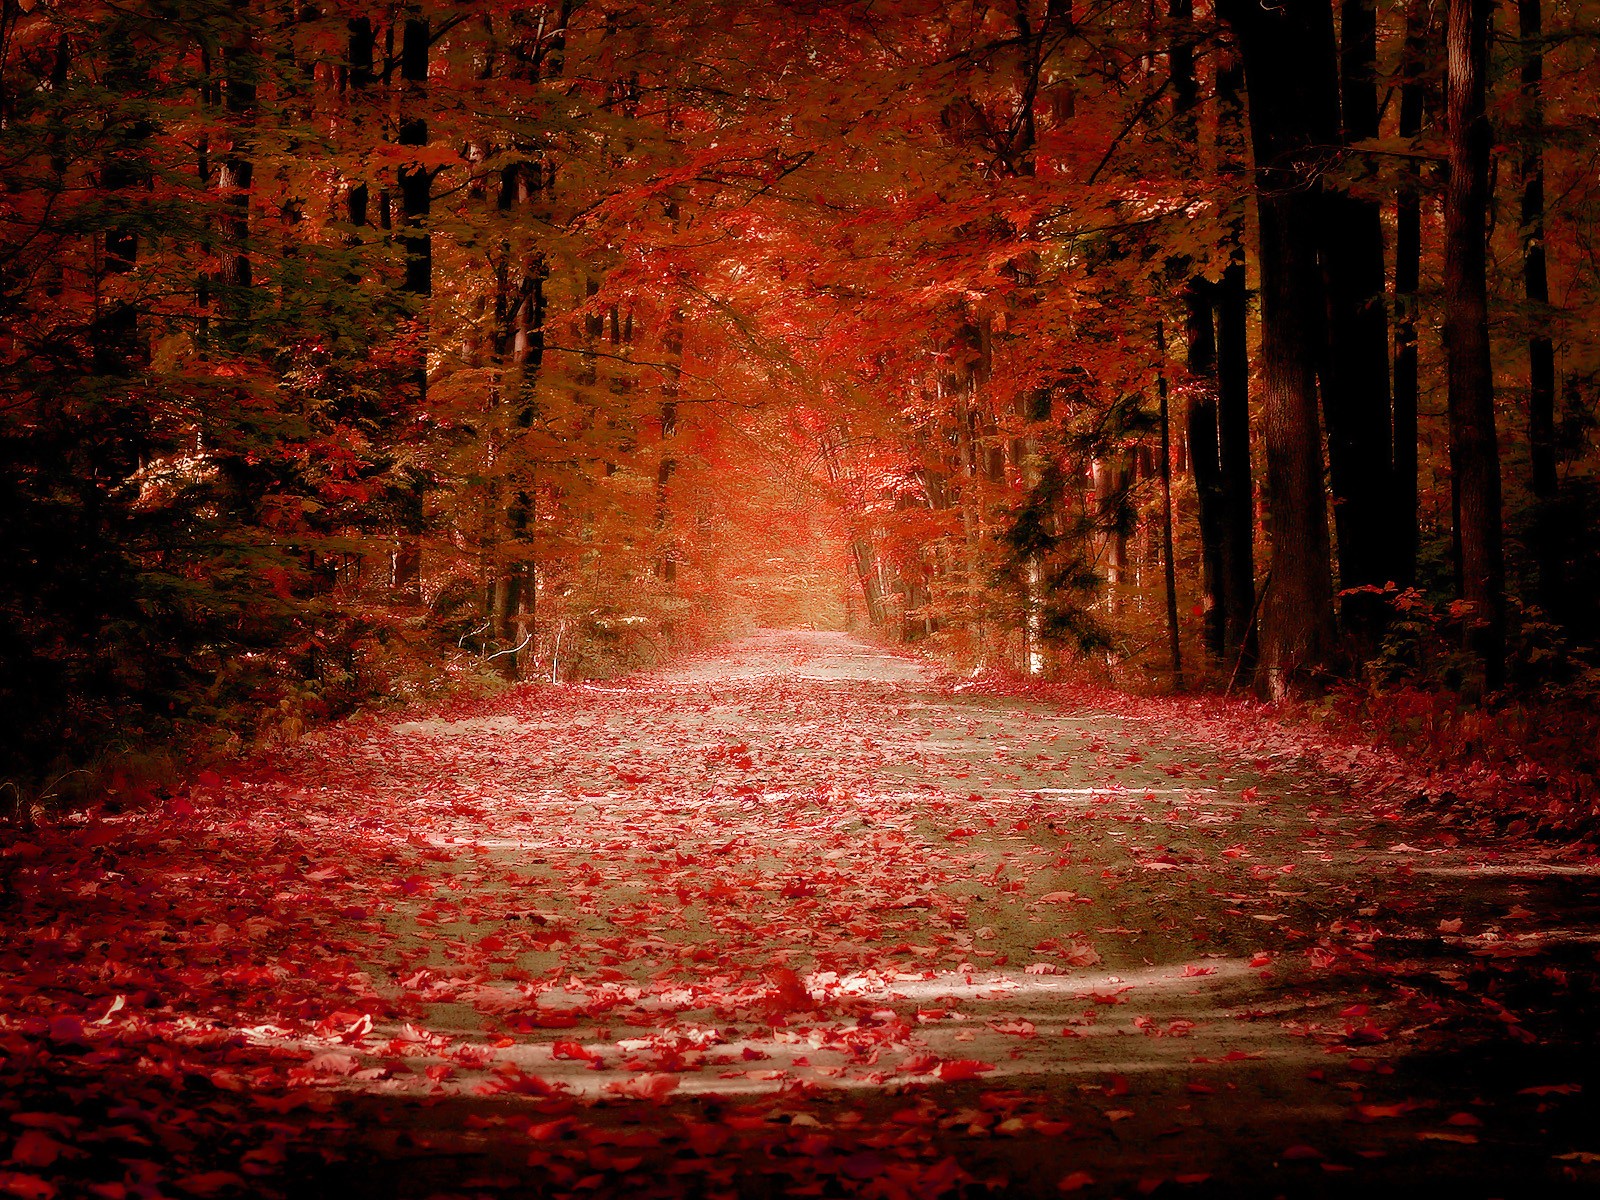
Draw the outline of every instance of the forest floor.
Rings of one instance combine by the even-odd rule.
[[[274,762],[201,777],[180,797],[84,815],[0,844],[0,1196],[492,1197],[497,1196],[1093,1196],[1594,1195],[1600,1187],[1600,868],[1590,856],[1520,839],[1484,841],[1396,807],[1382,789],[1257,731],[1247,739],[1134,700],[1114,711],[986,693],[839,633],[766,633],[675,668],[602,686],[529,687],[438,715],[347,723]]]

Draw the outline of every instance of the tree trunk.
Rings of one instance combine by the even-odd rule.
[[[1408,166],[1397,192],[1394,282],[1393,385],[1393,508],[1396,584],[1404,589],[1415,581],[1418,540],[1418,395],[1419,389],[1417,327],[1421,253],[1421,194],[1415,165]],[[1399,135],[1406,139],[1416,139],[1422,131],[1425,104],[1423,74],[1429,52],[1428,35],[1430,0],[1410,0],[1407,7],[1399,112]]]
[[[1541,0],[1518,0],[1519,30],[1523,57],[1521,75],[1524,127],[1521,163],[1521,224],[1524,286],[1534,330],[1528,341],[1529,369],[1528,422],[1531,468],[1530,485],[1537,504],[1534,535],[1538,577],[1537,593],[1542,609],[1558,615],[1563,604],[1563,567],[1556,507],[1558,484],[1555,432],[1555,370],[1553,341],[1545,331],[1543,309],[1549,302],[1545,241],[1545,185],[1542,140],[1544,136],[1542,25]]]
[[[1322,260],[1327,292],[1327,349],[1322,374],[1322,405],[1327,434],[1329,474],[1333,493],[1340,587],[1346,589],[1383,586],[1395,577],[1394,531],[1391,523],[1393,443],[1388,363],[1390,348],[1385,307],[1385,271],[1381,215],[1378,202],[1330,188],[1324,195]],[[1378,137],[1375,0],[1343,0],[1339,59],[1343,143],[1348,144]],[[1359,657],[1368,657],[1374,649],[1388,609],[1382,597],[1367,591],[1344,595],[1340,606],[1345,629]]]
[[[1221,564],[1224,613],[1224,652],[1234,662],[1233,676],[1250,679],[1255,664],[1256,595],[1254,549],[1255,515],[1249,404],[1248,292],[1244,240],[1244,215],[1242,203],[1229,222],[1228,242],[1229,262],[1213,291],[1216,318],[1218,435],[1221,500]],[[1224,171],[1242,173],[1246,166],[1242,69],[1235,61],[1217,72],[1219,160]]]
[[[1223,548],[1225,499],[1221,473],[1214,287],[1203,275],[1192,275],[1185,288],[1185,338],[1187,345],[1187,410],[1184,424],[1190,469],[1196,483],[1198,528],[1201,545],[1201,603],[1203,614],[1203,642],[1208,652],[1219,659],[1225,650],[1226,577]],[[1170,0],[1168,14],[1173,26],[1169,57],[1176,135],[1180,148],[1191,154],[1199,154],[1198,131],[1194,115],[1199,96],[1195,59],[1192,0]]]
[[[677,460],[667,449],[677,434],[678,402],[680,394],[681,368],[684,345],[685,316],[681,307],[674,307],[668,316],[661,346],[666,359],[661,388],[660,424],[662,449],[657,469],[656,490],[656,530],[665,536],[670,520],[670,481],[677,468]],[[663,583],[672,584],[676,579],[676,548],[669,537],[663,546],[659,558],[658,575]]]
[[[1168,385],[1165,368],[1166,340],[1163,326],[1157,322],[1157,349],[1161,359],[1157,379],[1159,436],[1159,472],[1162,500],[1162,545],[1165,603],[1169,656],[1175,690],[1182,691],[1185,686],[1182,664],[1174,553],[1170,430]]]
[[[1191,279],[1185,294],[1189,384],[1187,428],[1190,465],[1197,492],[1197,516],[1201,545],[1201,601],[1203,612],[1203,640],[1208,651],[1219,659],[1225,654],[1226,636],[1227,579],[1224,546],[1226,497],[1224,492],[1220,448],[1215,325],[1211,286],[1202,279]]]
[[[227,250],[220,279],[222,315],[218,330],[224,345],[236,351],[249,336],[252,309],[252,276],[250,236],[250,194],[253,180],[252,131],[256,116],[258,62],[247,29],[236,43],[223,49],[224,103],[229,125],[229,145],[223,157],[219,178],[219,189],[223,197],[224,215],[222,222],[223,239]]]
[[[432,174],[424,165],[411,164],[400,167],[398,177],[403,221],[401,239],[405,254],[403,290],[416,298],[417,319],[425,331],[427,323],[427,306],[432,290],[432,247],[427,222],[430,215]],[[404,94],[400,100],[406,114],[399,127],[398,144],[418,148],[428,145],[429,133],[425,112],[431,25],[427,19],[407,19],[404,23],[400,60]],[[395,556],[394,585],[398,600],[414,603],[421,600],[421,539],[425,522],[425,480],[416,472],[399,490],[399,545]],[[427,399],[427,337],[422,334],[412,375],[419,411],[425,410]]]
[[[1250,95],[1250,126],[1255,156],[1261,243],[1263,402],[1273,586],[1262,608],[1260,685],[1269,696],[1280,697],[1327,663],[1333,639],[1329,544],[1319,422],[1317,378],[1322,349],[1322,281],[1317,261],[1320,207],[1315,182],[1320,156],[1338,137],[1337,82],[1331,8],[1322,2],[1265,7],[1248,0],[1230,0],[1221,8],[1239,38]]]
[[[1459,592],[1472,609],[1467,619],[1467,645],[1482,661],[1485,686],[1492,690],[1501,684],[1504,670],[1505,610],[1500,477],[1488,324],[1487,267],[1488,168],[1492,133],[1486,111],[1486,82],[1493,0],[1448,0],[1446,22],[1446,107],[1450,176],[1446,195],[1444,292],[1452,494]]]

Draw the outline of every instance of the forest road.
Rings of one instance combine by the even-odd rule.
[[[838,633],[765,631],[708,655],[613,683],[522,688],[438,717],[350,723],[267,769],[197,784],[175,826],[129,815],[102,838],[137,889],[25,886],[36,929],[75,920],[84,942],[143,905],[211,914],[175,944],[167,917],[123,935],[117,978],[190,966],[140,1031],[170,1055],[217,1053],[193,1035],[197,1021],[261,1063],[225,1068],[223,1101],[291,1110],[314,1093],[313,1117],[271,1117],[291,1196],[1098,1196],[1593,1195],[1600,1181],[1595,1025],[1599,916],[1593,868],[1511,840],[1485,846],[1349,794],[1312,764],[1246,758],[1136,699],[1107,710],[983,693],[908,656]]]

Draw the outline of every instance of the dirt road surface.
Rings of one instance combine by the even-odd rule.
[[[1264,760],[1130,702],[1113,713],[985,693],[844,634],[766,632],[672,669],[611,684],[529,688],[452,714],[349,725],[273,765],[202,779],[174,803],[113,813],[5,846],[7,931],[0,937],[0,1195],[587,1196],[1572,1196],[1600,1194],[1596,965],[1600,917],[1594,868],[1535,844],[1475,842],[1356,794],[1313,762]]]

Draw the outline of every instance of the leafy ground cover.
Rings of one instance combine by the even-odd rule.
[[[428,716],[347,723],[249,768],[203,775],[160,804],[128,797],[4,844],[0,978],[0,1196],[185,1196],[1352,1195],[1446,1187],[1456,1195],[1585,1195],[1600,1183],[1592,1042],[1600,921],[1592,856],[1504,833],[1492,838],[1401,805],[1411,782],[1399,760],[1323,737],[1298,738],[1240,708],[1224,720],[1168,702],[975,686],[841,635],[768,633],[668,670],[611,684],[519,689]]]

